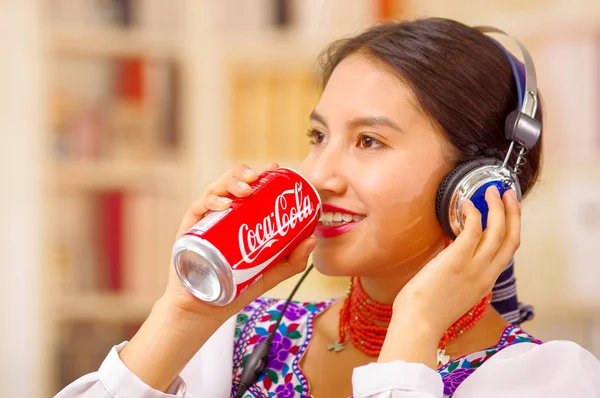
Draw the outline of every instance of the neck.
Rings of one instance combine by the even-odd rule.
[[[445,245],[443,237],[433,246],[429,249],[418,254],[414,257],[410,259],[386,268],[387,270],[376,275],[362,276],[360,278],[365,293],[375,301],[382,304],[392,304],[398,294],[409,281],[432,259],[444,249]]]
[[[485,314],[477,324],[472,328],[467,330],[462,334],[447,344],[446,352],[452,359],[493,346],[497,344],[504,330],[509,324],[490,304]]]

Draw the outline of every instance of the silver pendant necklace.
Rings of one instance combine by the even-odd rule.
[[[442,366],[445,365],[449,362],[450,356],[445,354],[445,349],[443,350],[438,348],[437,351],[437,363],[438,367],[441,363]]]
[[[331,343],[327,345],[327,347],[329,351],[333,350],[335,352],[339,352],[345,349],[345,343],[341,343],[338,341],[333,342],[335,343]]]

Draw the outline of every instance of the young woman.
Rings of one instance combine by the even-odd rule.
[[[489,211],[484,231],[480,213],[468,199],[462,206],[465,226],[454,241],[447,237],[436,215],[436,195],[443,178],[462,162],[485,157],[503,159],[510,145],[504,134],[506,117],[518,107],[520,95],[509,60],[498,44],[479,30],[443,18],[377,26],[353,38],[334,43],[324,55],[324,91],[311,116],[311,149],[300,170],[319,191],[325,212],[314,236],[301,243],[286,261],[266,273],[265,277],[226,307],[213,307],[194,298],[172,272],[164,295],[158,300],[145,323],[132,340],[114,347],[98,371],[82,377],[61,391],[57,397],[279,397],[409,397],[413,398],[470,397],[600,397],[600,363],[592,354],[570,341],[541,342],[518,327],[532,312],[516,301],[512,259],[520,243],[520,204],[513,189],[502,194],[493,186],[484,192]],[[326,275],[351,277],[348,296],[314,303],[292,302],[283,315],[265,369],[244,394],[237,394],[244,361],[281,315],[283,300],[256,298],[281,281],[305,269],[311,251],[316,269]],[[230,204],[225,195],[247,196],[258,172],[239,165],[206,189],[204,196],[186,213],[178,233],[183,233],[209,211],[226,209]],[[541,142],[528,152],[518,174],[523,195],[532,188],[540,168]]]

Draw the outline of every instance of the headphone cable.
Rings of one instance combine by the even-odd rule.
[[[265,366],[270,352],[274,336],[283,318],[288,306],[296,292],[313,267],[312,262],[297,283],[287,299],[281,311],[274,328],[269,334],[267,338],[260,343],[258,345],[242,366],[243,368],[238,387],[235,394],[235,398],[242,398],[242,396],[248,389],[258,378]]]

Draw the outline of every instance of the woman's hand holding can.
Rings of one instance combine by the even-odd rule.
[[[311,237],[313,224],[317,222],[320,215],[320,201],[313,188],[304,186],[301,177],[290,171],[288,184],[293,181],[296,190],[287,189],[278,196],[279,207],[264,219],[264,224],[253,225],[256,231],[260,230],[272,220],[278,226],[258,240],[253,234],[246,246],[251,247],[250,257],[264,262],[264,256],[270,256],[268,261],[276,265],[262,269],[260,278],[253,277],[245,283],[243,291],[234,291],[234,299],[224,305],[213,305],[196,297],[183,283],[172,263],[166,289],[137,333],[119,354],[124,365],[146,384],[159,391],[167,391],[188,362],[224,322],[256,298],[282,281],[305,270],[309,256],[316,244],[316,240]],[[201,199],[192,204],[183,219],[177,234],[178,239],[209,215],[228,210],[232,205],[236,206],[236,198],[248,198],[256,187],[259,174],[243,164],[234,168],[206,189]],[[274,245],[264,241],[265,237],[283,241],[286,234],[289,248],[285,251],[286,257],[281,259],[281,250],[278,256],[268,252]],[[271,162],[265,171],[275,171],[279,166]],[[248,274],[252,269],[241,269],[242,273]],[[289,211],[285,214],[277,212],[283,208]],[[243,263],[241,268],[253,266]],[[255,218],[256,214],[249,214],[249,218]],[[299,202],[305,203],[301,208]]]

